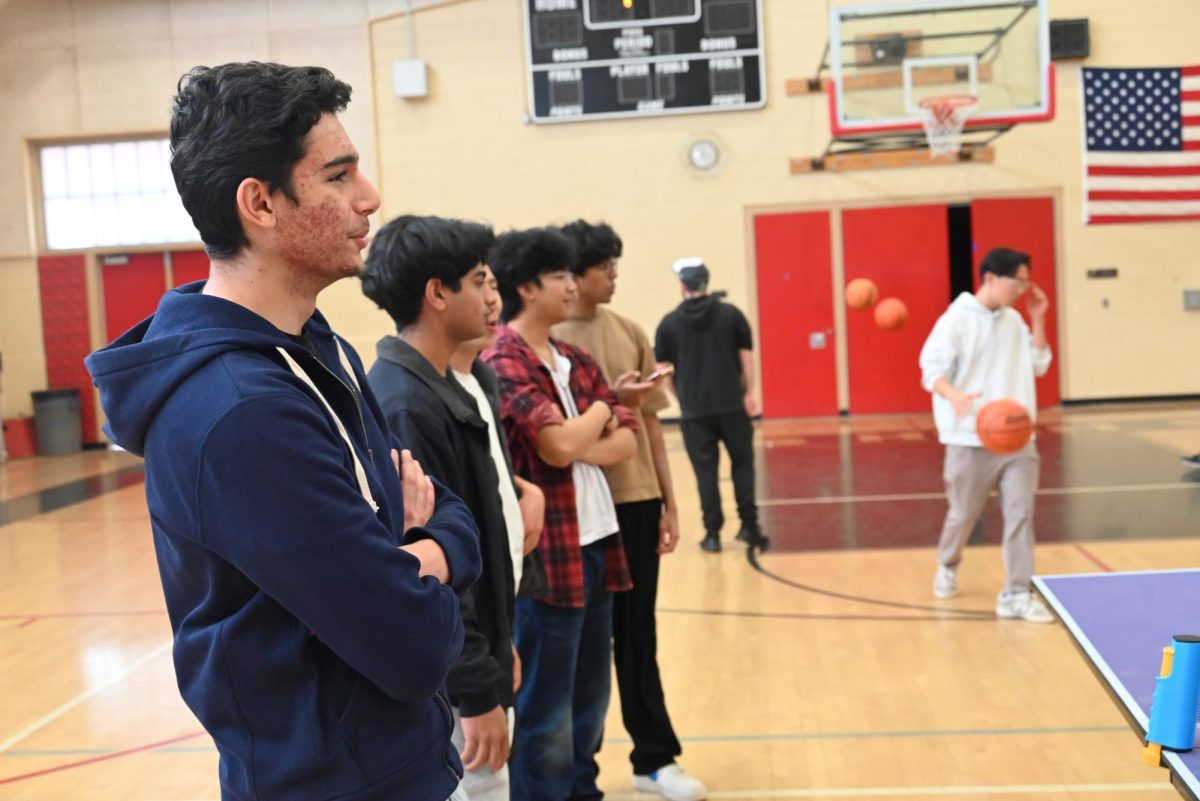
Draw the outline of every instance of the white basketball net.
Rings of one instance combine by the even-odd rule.
[[[962,142],[962,133],[965,123],[979,105],[977,96],[964,94],[927,97],[918,101],[931,158],[956,153],[960,150]]]

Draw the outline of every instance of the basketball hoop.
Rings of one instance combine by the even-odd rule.
[[[930,151],[930,158],[956,153],[960,150],[962,142],[962,131],[967,120],[979,106],[978,96],[967,94],[953,94],[924,97],[918,103]]]

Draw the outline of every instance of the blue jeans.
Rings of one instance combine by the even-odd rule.
[[[604,797],[595,784],[599,769],[595,759],[603,738],[603,728],[610,697],[612,594],[604,588],[606,566],[603,541],[583,547],[585,607],[556,607],[528,598],[517,598],[515,638],[522,664],[523,682],[516,700],[516,734],[510,768],[512,801],[597,801]]]

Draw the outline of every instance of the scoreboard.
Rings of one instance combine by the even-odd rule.
[[[765,62],[763,54],[761,0],[525,0],[530,108],[529,117],[534,123],[544,123],[761,108],[765,103]]]

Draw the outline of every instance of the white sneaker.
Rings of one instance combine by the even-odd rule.
[[[939,565],[933,584],[933,592],[935,596],[940,599],[949,599],[954,597],[958,594],[958,590],[956,568],[943,566]]]
[[[998,597],[995,611],[998,618],[1007,619],[1018,619],[1038,623],[1054,623],[1054,617],[1042,603],[1029,592],[1020,592],[1014,593],[1002,592]]]
[[[691,776],[681,767],[673,762],[648,775],[634,775],[633,782],[635,789],[645,792],[658,794],[671,801],[700,801],[707,797],[707,788],[701,781]]]

